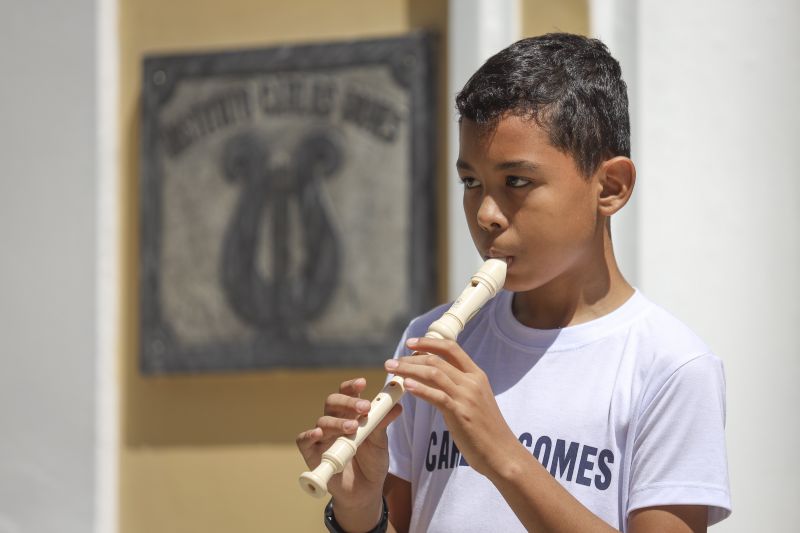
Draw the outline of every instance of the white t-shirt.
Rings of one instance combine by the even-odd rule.
[[[512,293],[503,290],[468,324],[457,341],[488,376],[498,405],[511,430],[552,475],[587,508],[617,529],[625,532],[628,514],[635,509],[659,505],[692,504],[709,506],[709,526],[728,516],[731,510],[724,438],[725,408],[725,384],[722,363],[687,327],[638,292],[614,312],[587,323],[556,330],[537,330],[520,325],[511,312]],[[437,409],[407,393],[402,400],[404,412],[389,428],[391,473],[412,483],[412,507],[411,532],[525,531],[522,525],[491,481],[471,469],[460,455]],[[411,322],[397,351],[405,356],[404,338],[424,336],[429,324],[448,308],[444,304]]]

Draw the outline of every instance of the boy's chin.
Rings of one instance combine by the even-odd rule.
[[[542,287],[546,282],[536,275],[529,272],[525,273],[518,271],[510,271],[507,275],[504,286],[503,288],[508,291],[519,293],[533,291]]]
[[[536,285],[528,280],[522,279],[512,274],[507,274],[503,289],[512,292],[526,292],[535,289]]]

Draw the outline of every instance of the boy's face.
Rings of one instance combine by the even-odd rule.
[[[457,167],[464,186],[463,205],[473,241],[482,257],[506,257],[510,259],[505,288],[518,292],[536,289],[556,279],[568,281],[592,271],[597,260],[602,259],[602,221],[598,215],[598,199],[601,188],[595,175],[588,179],[581,175],[572,157],[553,147],[549,142],[546,132],[533,121],[507,114],[492,130],[463,118],[460,127],[460,152]]]

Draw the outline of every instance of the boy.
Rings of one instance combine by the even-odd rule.
[[[412,321],[397,354],[422,353],[386,361],[386,371],[405,377],[406,396],[362,446],[347,469],[328,484],[333,499],[326,512],[326,523],[333,532],[396,531],[677,532],[699,532],[730,514],[724,439],[724,377],[721,363],[692,332],[629,285],[618,270],[611,245],[609,218],[628,202],[635,180],[635,168],[629,157],[629,127],[626,90],[618,65],[601,42],[574,35],[551,34],[515,43],[488,60],[467,83],[456,99],[460,117],[460,152],[457,165],[464,188],[464,208],[471,235],[482,256],[504,258],[509,266],[504,289],[466,327],[456,343],[422,338],[429,324],[447,310],[444,305]],[[298,447],[311,468],[337,436],[356,432],[356,418],[367,414],[369,401],[358,399],[366,380],[356,379],[342,384],[339,393],[331,395],[315,428],[298,435]]]

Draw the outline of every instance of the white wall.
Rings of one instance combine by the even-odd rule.
[[[85,533],[93,530],[95,522],[96,435],[97,295],[96,285],[98,169],[97,165],[96,14],[93,0],[38,0],[34,2],[3,1],[0,28],[0,165],[0,240],[3,249],[0,265],[0,532]]]
[[[640,161],[641,133],[638,127],[639,112],[638,75],[639,70],[638,27],[636,23],[639,6],[637,0],[589,0],[591,34],[601,38],[621,65],[623,76],[628,86],[629,111],[631,123],[631,156],[634,161]],[[623,210],[617,213],[612,222],[612,235],[615,254],[619,266],[627,281],[635,286],[640,286],[638,243],[641,237],[639,223],[640,198],[638,193],[632,197]]]
[[[796,457],[800,444],[800,326],[800,156],[798,130],[800,126],[800,4],[795,0],[772,0],[765,2],[720,0],[657,2],[602,0],[593,3],[595,21],[609,16],[601,10],[614,9],[618,27],[634,28],[636,48],[632,53],[607,25],[596,24],[597,34],[621,45],[624,57],[635,56],[634,78],[627,79],[637,94],[638,115],[634,125],[639,145],[635,254],[640,288],[692,326],[725,361],[728,389],[727,435],[734,515],[713,530],[720,532],[796,531],[800,512],[800,464]]]

